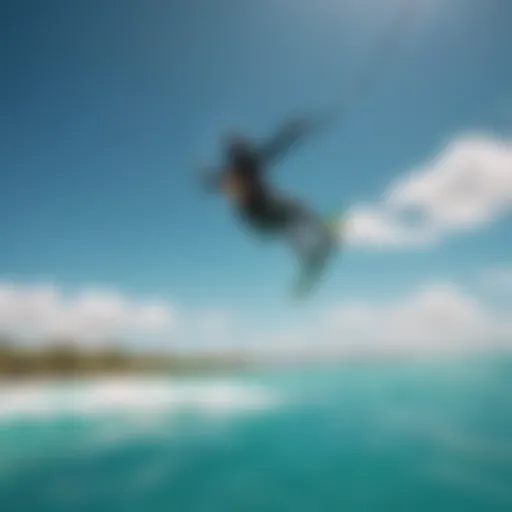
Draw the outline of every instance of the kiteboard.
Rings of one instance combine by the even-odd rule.
[[[332,243],[327,252],[317,261],[302,268],[300,273],[292,288],[292,298],[296,300],[304,299],[311,295],[319,284],[321,279],[327,270],[330,262],[340,247],[340,215],[335,215],[325,220],[332,237]]]

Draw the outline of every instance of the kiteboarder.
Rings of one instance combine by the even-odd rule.
[[[295,119],[284,124],[274,136],[260,144],[237,133],[228,134],[225,143],[225,160],[221,168],[205,176],[208,189],[223,193],[230,199],[237,213],[252,229],[261,234],[276,235],[284,237],[292,246],[304,270],[296,290],[297,294],[304,290],[323,267],[335,244],[334,234],[328,223],[318,214],[302,202],[283,195],[274,189],[268,182],[268,169],[294,145],[302,138],[313,131],[314,123],[304,119]]]

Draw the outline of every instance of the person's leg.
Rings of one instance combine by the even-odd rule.
[[[298,201],[286,200],[279,201],[279,218],[282,224],[285,236],[297,255],[301,263],[311,267],[323,262],[330,252],[334,244],[334,240],[330,229],[324,219],[314,211]]]
[[[293,287],[293,294],[296,299],[307,295],[318,282],[325,268],[327,261],[332,254],[336,244],[334,235],[327,222],[314,211],[299,203],[294,202],[287,205],[288,219],[285,232],[287,238],[298,258],[301,269],[299,276]]]

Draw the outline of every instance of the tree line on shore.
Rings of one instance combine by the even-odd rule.
[[[242,356],[235,354],[204,354],[187,355],[165,351],[140,351],[130,350],[119,344],[110,343],[95,347],[88,347],[71,340],[52,340],[35,345],[17,343],[7,338],[0,338],[0,378],[87,376],[132,373],[167,373],[172,374],[179,373],[235,370],[244,367],[247,363]]]

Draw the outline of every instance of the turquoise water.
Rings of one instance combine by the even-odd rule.
[[[483,359],[474,360],[358,364],[269,371],[227,379],[176,380],[43,384],[22,389],[10,387],[0,390],[0,503],[5,511],[233,511],[451,511],[512,511],[512,360]]]

